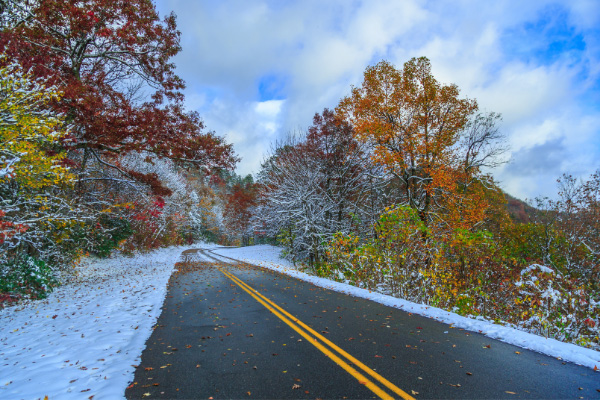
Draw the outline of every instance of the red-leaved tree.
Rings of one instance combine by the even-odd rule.
[[[68,162],[79,171],[79,187],[82,192],[91,192],[90,186],[98,190],[99,181],[106,192],[106,180],[152,181],[152,177],[143,177],[121,167],[119,157],[131,152],[143,152],[209,169],[233,167],[236,161],[232,147],[211,132],[205,132],[202,122],[197,113],[184,111],[182,90],[185,84],[175,73],[175,65],[169,60],[180,51],[179,37],[173,13],[161,21],[151,0],[6,0],[2,20],[4,28],[0,34],[0,49],[37,75],[47,78],[50,84],[57,84],[65,94],[55,105],[56,111],[64,114],[72,132],[61,144],[69,150]],[[161,192],[156,182],[152,182],[151,187]]]

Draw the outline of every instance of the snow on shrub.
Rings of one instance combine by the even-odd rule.
[[[591,347],[598,348],[600,304],[583,285],[578,285],[576,280],[570,279],[559,272],[547,266],[533,264],[523,269],[520,274],[520,280],[514,283],[517,289],[515,301],[519,315],[518,326],[531,332],[561,340]]]

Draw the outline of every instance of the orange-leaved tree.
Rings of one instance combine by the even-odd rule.
[[[406,62],[401,71],[385,60],[366,69],[362,85],[354,88],[349,96],[341,100],[337,112],[354,126],[356,139],[373,144],[372,160],[384,167],[397,180],[398,202],[409,206],[417,211],[420,219],[430,228],[440,228],[445,231],[458,228],[469,229],[484,220],[486,204],[485,188],[493,186],[490,178],[481,174],[481,168],[496,163],[503,149],[498,143],[502,137],[496,126],[499,115],[492,113],[479,115],[477,101],[461,97],[457,86],[453,84],[447,85],[438,82],[431,73],[431,66],[428,58],[420,57]]]

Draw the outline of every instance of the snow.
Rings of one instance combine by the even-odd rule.
[[[71,282],[60,287],[42,301],[33,301],[0,310],[0,399],[43,399],[46,395],[51,399],[86,399],[93,395],[94,400],[124,398],[125,387],[133,380],[135,368],[160,312],[166,293],[167,282],[183,250],[207,246],[197,244],[189,247],[173,247],[130,258],[123,256],[102,260],[88,261],[78,268],[78,275]]]
[[[529,272],[537,269],[538,270],[542,272],[553,274],[555,273],[552,269],[546,266],[541,265],[537,264],[533,264],[523,269],[520,274],[523,276],[524,275]]]
[[[546,338],[506,326],[499,325],[480,319],[467,318],[445,310],[408,301],[394,297],[323,278],[318,277],[301,272],[286,260],[279,258],[280,248],[268,245],[261,245],[241,248],[218,248],[215,253],[265,267],[314,284],[324,288],[371,300],[392,307],[431,318],[450,325],[455,328],[461,328],[486,335],[491,338],[500,340],[507,343],[591,368],[600,367],[600,352],[550,338]],[[534,266],[545,272],[543,266]]]
[[[186,247],[173,247],[130,258],[121,256],[103,260],[88,261],[78,268],[78,274],[75,279],[59,288],[43,301],[33,301],[0,310],[0,399],[43,399],[46,395],[51,399],[123,399],[126,386],[133,380],[135,368],[161,310],[168,280],[183,250],[190,248],[209,248],[214,246],[197,244]],[[243,248],[218,248],[217,253],[281,272],[325,288],[364,298],[450,324],[454,327],[468,329],[503,341],[589,367],[600,366],[600,352],[538,336],[485,321],[466,318],[437,308],[416,304],[400,299],[300,272],[292,263],[279,258],[280,248],[262,245]]]

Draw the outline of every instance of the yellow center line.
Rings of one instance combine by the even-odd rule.
[[[260,303],[303,337],[335,362],[378,396],[383,399],[391,399],[393,398],[355,369],[317,341],[319,339],[356,366],[357,366],[405,400],[415,400],[409,395],[355,358],[346,352],[295,317],[264,296],[234,275],[219,268],[221,272],[236,283]],[[313,335],[312,338],[304,329]]]

